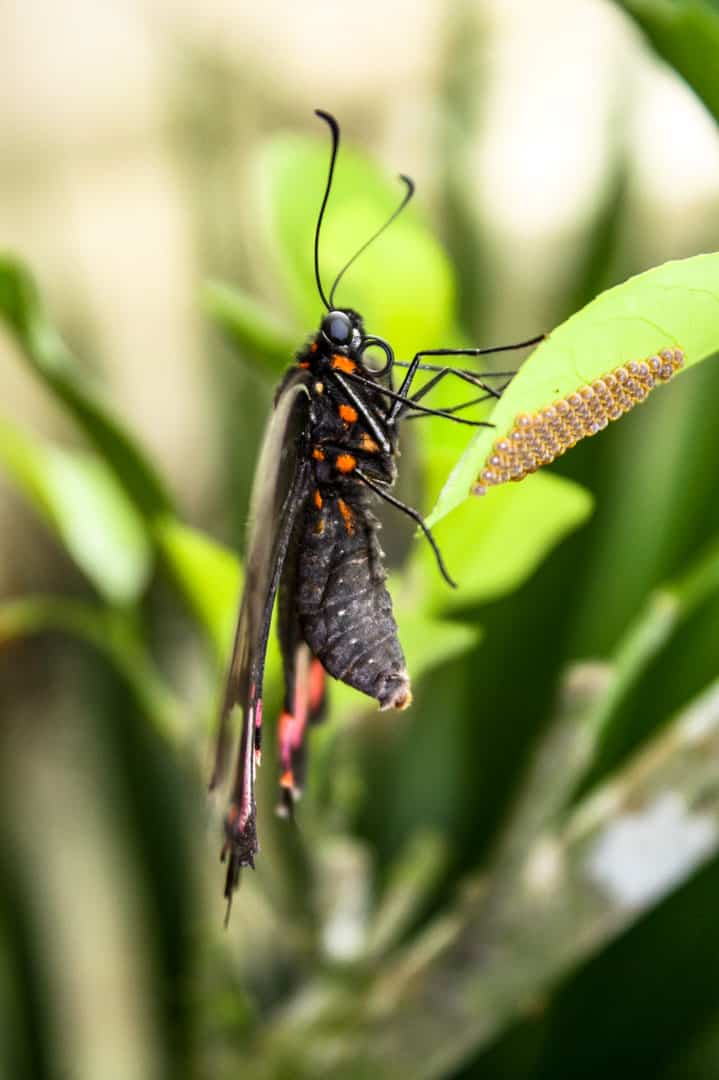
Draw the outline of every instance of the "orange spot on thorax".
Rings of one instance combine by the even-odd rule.
[[[340,404],[338,409],[340,417],[347,423],[352,423],[356,422],[358,415],[357,411],[353,406],[345,404]]]
[[[356,369],[356,363],[349,358],[338,354],[332,355],[331,364],[333,369],[349,374],[353,373]]]
[[[344,522],[347,534],[351,536],[354,534],[354,522],[355,524],[354,514],[350,506],[340,497],[338,500],[338,506]]]
[[[302,359],[298,361],[298,367],[304,369],[308,369],[312,366],[310,360],[306,359]],[[316,342],[312,342],[309,346],[309,352],[313,354],[317,352],[318,347]]]
[[[339,472],[343,474],[347,474],[353,471],[356,466],[356,458],[352,455],[348,453],[341,453],[336,460],[336,466]]]

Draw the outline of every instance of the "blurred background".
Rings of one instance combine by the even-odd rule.
[[[340,117],[344,142],[372,161],[391,207],[400,170],[417,181],[416,209],[407,226],[426,239],[428,261],[409,267],[379,252],[374,274],[378,309],[394,300],[394,341],[405,354],[424,345],[517,341],[558,324],[603,289],[655,264],[719,248],[719,9],[708,0],[404,2],[384,4],[123,0],[107,5],[30,0],[0,13],[0,249],[30,267],[46,304],[41,310],[18,262],[2,263],[0,474],[0,1018],[2,1075],[75,1078],[206,1077],[604,1077],[609,1069],[670,1079],[719,1076],[717,749],[719,742],[719,506],[716,495],[718,365],[705,363],[557,464],[532,496],[497,492],[448,519],[441,536],[466,567],[481,563],[482,579],[451,599],[416,580],[436,573],[394,516],[383,520],[415,684],[415,706],[400,718],[379,715],[354,695],[336,695],[329,724],[315,735],[311,782],[295,830],[273,819],[274,762],[260,772],[263,853],[256,874],[246,876],[224,933],[217,823],[205,803],[212,725],[238,592],[249,492],[260,436],[278,373],[321,314],[289,288],[282,237],[258,230],[273,144],[326,161],[327,138],[311,111],[320,106]],[[440,420],[412,426],[403,457],[402,491],[427,510],[452,462]],[[297,196],[314,209],[322,193],[316,175],[297,170]],[[276,655],[270,669],[270,701],[280,702]],[[352,225],[361,241],[374,217]],[[451,433],[454,457],[467,439]]]

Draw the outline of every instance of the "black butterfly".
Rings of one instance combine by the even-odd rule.
[[[319,273],[319,239],[339,146],[339,128],[333,116],[317,110],[333,134],[327,181],[315,231],[314,262],[318,293],[327,311],[314,338],[301,350],[277,390],[256,473],[252,502],[246,577],[224,699],[211,790],[220,783],[226,771],[230,743],[229,718],[235,705],[242,707],[243,723],[221,854],[228,860],[225,888],[228,907],[242,867],[253,866],[258,848],[254,786],[261,745],[263,676],[272,609],[279,591],[279,632],[285,679],[285,700],[278,731],[281,793],[280,810],[288,815],[303,786],[307,728],[323,716],[326,672],[378,701],[380,708],[406,709],[412,699],[409,676],[397,632],[371,503],[377,496],[414,519],[433,548],[441,574],[453,586],[435,541],[419,513],[392,494],[396,471],[398,429],[401,419],[432,415],[478,427],[481,423],[455,415],[463,409],[502,393],[474,372],[425,362],[425,357],[474,356],[532,345],[542,337],[514,345],[481,349],[436,349],[419,352],[409,364],[396,360],[389,342],[365,332],[361,316],[353,309],[334,306],[335,291],[345,271],[397,216],[412,197],[415,185],[403,175],[406,191],[398,208],[341,270],[326,298]],[[449,409],[432,409],[421,403],[428,392],[450,374],[482,392],[478,397]],[[432,372],[428,382],[411,392],[418,371]],[[380,370],[370,365],[368,349],[385,357]],[[406,369],[396,390],[392,378],[395,367]]]

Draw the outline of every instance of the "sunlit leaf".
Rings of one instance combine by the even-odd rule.
[[[453,470],[429,519],[436,522],[466,499],[470,489],[483,468],[495,441],[510,431],[518,414],[536,412],[629,361],[639,361],[667,347],[681,346],[687,369],[719,349],[719,254],[710,254],[664,264],[605,292],[552,332],[528,359],[491,414],[492,428],[480,429]],[[491,490],[488,499],[497,494]]]
[[[712,113],[719,121],[719,75],[717,69],[717,57],[719,53],[719,7],[709,0],[619,0],[620,6],[631,15],[644,32],[658,54],[681,74]]]
[[[154,527],[154,534],[175,580],[210,640],[219,659],[226,662],[230,645],[233,623],[237,613],[242,574],[239,559],[231,551],[201,532],[168,517],[157,521]]]
[[[115,476],[101,460],[92,454],[47,444],[0,417],[0,461],[11,478],[58,537],[68,553],[109,601],[126,604],[137,599],[144,589],[151,569],[151,550],[143,523]]]
[[[81,368],[66,347],[51,321],[32,276],[20,261],[9,255],[0,256],[0,316],[14,337],[24,359],[56,398],[69,412],[90,441],[107,461],[137,508],[145,516],[170,511],[171,501],[162,481],[130,433],[91,389],[88,373]]]
[[[437,572],[433,555],[420,536],[414,541],[420,546],[415,557],[415,570],[430,589],[430,604],[439,611],[450,610],[492,600],[517,588],[534,572],[554,547],[589,518],[593,505],[592,495],[578,484],[550,473],[538,472],[522,484],[501,486],[484,502],[467,500],[449,520],[441,522],[433,529],[449,571],[458,584],[458,589],[450,589]]]
[[[448,260],[418,210],[412,205],[353,265],[337,290],[336,303],[361,311],[367,331],[389,339],[399,356],[446,341],[452,323],[454,296],[452,273]],[[264,146],[256,164],[257,190],[263,244],[274,257],[276,276],[284,283],[295,317],[308,334],[317,326],[323,309],[313,278],[313,235],[327,174],[329,141],[319,120],[316,140],[287,135],[277,137]],[[405,188],[388,170],[383,171],[343,144],[339,157],[320,246],[322,278],[327,295],[337,272],[398,205]]]

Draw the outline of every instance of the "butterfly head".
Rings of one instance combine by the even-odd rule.
[[[318,346],[333,352],[341,352],[346,355],[355,354],[360,350],[364,336],[364,330],[361,316],[352,309],[332,309],[324,316],[320,328]]]
[[[323,318],[318,332],[307,350],[299,354],[299,365],[309,368],[317,375],[321,375],[328,369],[376,378],[386,375],[394,363],[394,356],[391,346],[383,339],[365,334],[362,317],[352,308],[331,308]],[[379,359],[378,352],[385,356]]]

